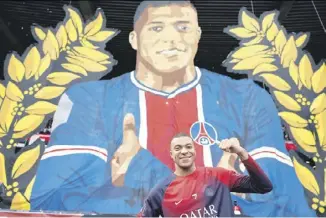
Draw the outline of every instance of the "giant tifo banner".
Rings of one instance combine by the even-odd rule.
[[[315,64],[310,54],[303,50],[309,39],[308,34],[288,33],[278,21],[278,11],[268,11],[257,17],[243,7],[239,10],[238,24],[225,28],[225,33],[239,40],[239,46],[230,53],[223,64],[229,72],[247,74],[249,79],[235,80],[196,66],[194,79],[183,85],[174,85],[174,90],[163,92],[151,86],[162,82],[162,75],[144,75],[136,70],[110,80],[97,81],[110,72],[117,62],[105,48],[107,42],[113,39],[120,31],[106,26],[104,10],[98,9],[93,19],[84,21],[79,11],[71,6],[65,6],[66,17],[54,29],[33,25],[32,32],[38,43],[27,48],[24,54],[9,53],[5,61],[5,80],[0,83],[0,159],[1,207],[13,211],[51,211],[67,213],[118,214],[135,215],[139,213],[148,194],[154,186],[174,172],[174,164],[170,156],[169,147],[170,141],[175,134],[182,132],[190,134],[195,142],[197,154],[196,166],[223,167],[246,174],[246,170],[238,158],[222,152],[216,144],[225,138],[236,137],[269,177],[274,189],[268,194],[233,193],[232,198],[241,209],[243,216],[313,216],[325,214],[326,100],[326,72],[325,63]],[[171,80],[179,75],[171,73],[192,63],[197,50],[201,32],[188,30],[197,22],[196,12],[187,13],[176,6],[171,13],[172,4],[165,5],[155,4],[143,9],[148,15],[139,18],[129,39],[131,45],[152,69],[169,75]],[[54,116],[52,134],[48,145],[38,138],[15,154],[14,149],[16,144],[40,131],[48,120]],[[165,42],[160,33],[162,26],[141,27],[157,20],[158,13],[165,17],[160,23],[185,20],[177,29],[169,28],[163,34],[176,42],[172,50]],[[303,161],[292,148],[287,151],[281,125],[285,126],[298,151],[314,159],[314,167]],[[252,81],[262,81],[269,87],[269,93]],[[176,58],[166,58],[179,51],[184,53]],[[156,54],[160,48],[163,55]],[[189,190],[177,190],[183,193]]]

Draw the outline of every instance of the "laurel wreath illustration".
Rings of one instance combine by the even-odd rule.
[[[309,53],[303,50],[309,39],[309,34],[305,33],[287,33],[285,28],[278,23],[279,11],[272,11],[263,13],[259,19],[245,8],[241,8],[239,15],[239,24],[235,26],[230,26],[224,29],[224,32],[240,40],[240,46],[230,53],[223,64],[229,72],[246,74],[252,79],[263,82],[267,85],[277,107],[281,118],[291,138],[296,144],[301,152],[313,158],[316,167],[312,167],[297,157],[294,151],[290,154],[297,175],[305,190],[309,205],[320,215],[325,214],[326,198],[326,114],[326,69],[325,62],[316,65]]]
[[[105,28],[105,17],[102,10],[98,9],[94,19],[85,23],[77,9],[69,6],[63,6],[66,14],[64,21],[59,23],[55,29],[32,26],[32,32],[37,44],[30,46],[21,57],[16,53],[9,54],[5,62],[5,81],[0,82],[0,182],[5,188],[2,198],[7,206],[14,210],[30,210],[29,201],[33,184],[35,179],[35,169],[45,147],[40,139],[33,144],[22,149],[19,153],[15,153],[15,147],[19,141],[24,140],[41,130],[43,126],[51,117],[56,110],[59,98],[72,84],[99,79],[111,71],[116,62],[111,55],[105,49],[106,43],[118,34],[117,30]]]

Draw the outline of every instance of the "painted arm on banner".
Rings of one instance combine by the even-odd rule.
[[[246,128],[246,132],[242,143],[251,156],[259,165],[271,181],[274,189],[269,193],[264,195],[254,194],[249,195],[252,201],[257,202],[269,202],[276,205],[275,211],[269,213],[274,213],[278,216],[315,216],[314,212],[310,209],[305,199],[304,191],[297,177],[290,158],[286,150],[280,119],[275,105],[270,95],[263,89],[255,85],[249,93],[245,108]],[[265,209],[259,211],[268,211],[273,207],[267,203]],[[243,164],[240,164],[240,169],[246,173],[248,173]],[[267,215],[260,214],[262,217]]]
[[[100,187],[105,183],[105,179],[109,176],[106,169],[107,155],[107,151],[106,147],[108,142],[104,133],[99,124],[102,120],[100,119],[98,111],[99,107],[96,97],[91,95],[83,86],[78,84],[67,91],[61,98],[56,112],[54,118],[50,142],[43,155],[38,167],[35,183],[33,187],[31,198],[31,210],[38,210],[77,211],[92,211],[81,205],[87,200],[89,209],[93,206],[88,200],[92,197],[90,190],[94,187]]]

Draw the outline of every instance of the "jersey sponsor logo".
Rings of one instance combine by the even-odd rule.
[[[209,205],[208,207],[200,208],[195,210],[189,211],[191,212],[184,213],[180,215],[180,218],[197,217],[219,217],[216,215],[218,215],[214,205]]]
[[[193,140],[198,144],[204,146],[210,146],[217,143],[218,144],[219,143],[218,139],[218,135],[216,130],[213,125],[207,122],[202,122],[198,121],[194,123],[193,123],[191,127],[190,128],[190,135]]]

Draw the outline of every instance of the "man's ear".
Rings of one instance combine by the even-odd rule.
[[[129,42],[131,46],[134,50],[137,50],[138,49],[137,40],[138,42],[137,37],[137,33],[134,31],[133,31],[129,33]]]
[[[200,41],[202,33],[201,27],[198,27],[197,31],[197,35],[198,43]]]

